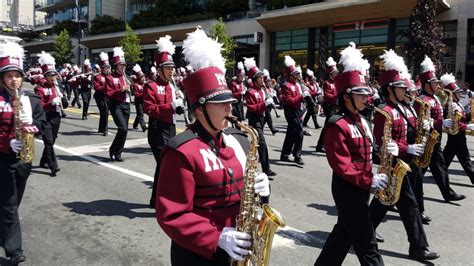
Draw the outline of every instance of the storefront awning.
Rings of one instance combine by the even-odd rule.
[[[266,12],[256,19],[266,30],[272,32],[303,28],[332,26],[330,25],[341,23],[362,20],[382,18],[408,18],[417,0],[349,0],[347,1],[338,1],[324,2],[313,4]],[[437,14],[450,8],[449,4],[444,0],[438,2]]]

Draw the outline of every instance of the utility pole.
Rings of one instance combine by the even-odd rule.
[[[77,34],[78,38],[77,48],[78,46],[77,55],[77,63],[78,67],[80,67],[81,61],[81,51],[80,44],[82,32],[81,33],[80,15],[80,5],[79,0],[75,0],[76,8],[77,8],[76,19],[78,26],[78,30]]]

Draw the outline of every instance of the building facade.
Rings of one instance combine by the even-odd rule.
[[[408,28],[410,12],[416,4],[416,0],[328,0],[300,6],[270,10],[256,10],[255,6],[261,6],[258,1],[249,1],[250,11],[245,14],[227,16],[226,26],[228,34],[232,36],[238,45],[234,57],[237,61],[245,57],[255,57],[261,68],[267,68],[274,75],[281,72],[284,55],[291,55],[303,69],[309,68],[324,77],[325,62],[329,56],[338,57],[338,52],[352,41],[360,47],[371,64],[371,76],[376,77],[381,67],[380,56],[384,49],[393,49],[402,54],[405,40],[401,33]],[[454,72],[460,80],[473,82],[474,74],[474,0],[432,0],[437,2],[437,19],[443,27],[444,41],[448,48],[448,52],[443,58],[443,72]],[[179,64],[185,64],[180,56],[180,45],[188,33],[194,30],[196,25],[200,25],[205,30],[209,31],[216,20],[202,21],[135,30],[140,39],[145,58],[144,65],[146,70],[152,63],[153,54],[156,49],[155,40],[167,34],[171,35],[178,47],[175,58]],[[145,10],[152,5],[152,1],[140,0],[78,0],[81,4],[81,14],[87,22],[100,15],[108,15],[126,20],[141,10]],[[88,49],[87,54],[92,58],[102,51],[110,51],[124,35],[123,31],[84,37],[80,43]],[[53,25],[55,18],[62,17],[75,0],[36,0],[36,2],[46,2],[50,5],[42,5],[34,11],[48,13],[48,22],[42,25]],[[36,48],[51,49],[51,43],[36,43]],[[60,6],[64,12],[56,11]],[[42,30],[39,24],[37,29]]]

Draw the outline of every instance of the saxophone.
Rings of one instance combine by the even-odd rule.
[[[23,141],[23,147],[18,154],[19,160],[23,163],[27,164],[32,162],[34,158],[34,133],[25,132],[22,128],[22,124],[20,120],[20,112],[22,111],[22,107],[20,99],[19,88],[14,87],[15,93],[15,98],[13,103],[15,112],[14,114],[15,132],[15,139]]]
[[[448,133],[450,135],[455,135],[459,133],[459,122],[462,117],[462,113],[461,115],[460,113],[455,111],[453,107],[453,92],[449,91],[450,90],[445,90],[445,91],[448,95],[448,101],[447,112],[448,110],[447,118],[452,120],[453,124],[450,128],[443,129],[443,131]]]
[[[389,114],[385,111],[381,109],[374,107],[375,111],[381,113],[385,118],[383,140],[382,146],[380,152],[380,159],[381,161],[380,166],[378,169],[378,173],[382,173],[387,175],[388,179],[388,183],[386,188],[382,189],[377,189],[375,192],[375,197],[379,200],[381,204],[388,206],[393,205],[398,202],[400,194],[402,183],[405,176],[408,171],[411,171],[410,166],[399,158],[396,159],[397,163],[392,169],[393,156],[387,151],[387,147],[388,143],[392,140],[392,120]]]
[[[266,204],[262,206],[263,213],[260,219],[258,218],[260,197],[254,194],[254,178],[257,172],[258,158],[258,134],[255,129],[245,124],[238,121],[236,117],[232,116],[226,119],[235,124],[245,131],[250,137],[251,141],[249,150],[247,154],[247,159],[244,183],[244,187],[241,195],[240,210],[236,220],[236,231],[248,233],[252,238],[252,242],[251,253],[245,257],[244,261],[232,261],[231,264],[241,266],[246,265],[269,265],[269,261],[272,243],[274,235],[278,227],[285,227],[285,222],[280,213]]]
[[[417,114],[417,123],[416,121],[417,128],[416,135],[415,144],[421,144],[426,141],[426,143],[423,155],[419,156],[414,156],[412,161],[416,166],[420,168],[424,168],[428,167],[430,163],[433,150],[435,145],[438,141],[439,134],[437,130],[433,129],[431,130],[425,130],[422,125],[424,120],[431,119],[431,109],[430,104],[417,97],[411,96],[407,94],[406,96],[411,99],[420,104],[420,108]]]

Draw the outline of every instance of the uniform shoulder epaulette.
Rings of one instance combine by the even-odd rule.
[[[247,135],[246,133],[236,128],[231,128],[233,127],[229,128],[228,128],[224,130],[224,134],[225,133],[228,135],[241,135],[246,137]]]
[[[388,104],[384,103],[380,103],[377,107],[377,108],[382,109]]]
[[[193,139],[198,138],[198,136],[194,134],[195,133],[191,130],[185,130],[185,131],[177,135],[170,140],[167,144],[167,146],[173,149],[177,149],[178,148],[185,143]]]
[[[339,120],[342,118],[343,118],[343,116],[338,114],[333,114],[333,116],[332,114],[328,120],[328,123],[330,123],[334,124]]]
[[[235,137],[240,144],[244,151],[248,151],[250,146],[249,139],[248,141],[247,135],[245,132],[235,128],[228,128],[224,130],[224,133],[227,135],[233,135],[233,137]]]

